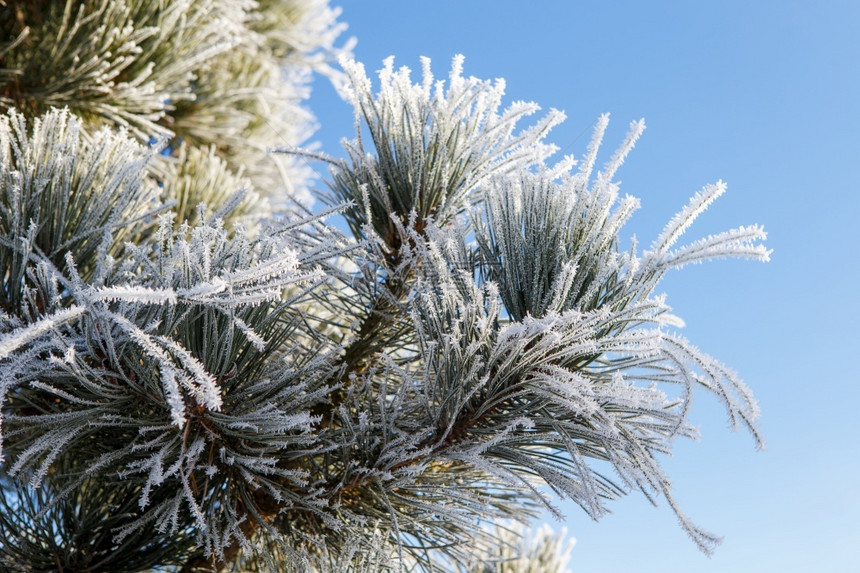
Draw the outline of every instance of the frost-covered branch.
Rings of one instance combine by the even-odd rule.
[[[718,540],[683,515],[661,463],[678,439],[698,436],[687,415],[693,393],[707,391],[722,401],[732,427],[748,429],[760,446],[755,398],[738,376],[678,333],[683,324],[656,289],[667,270],[728,255],[767,260],[762,227],[746,226],[683,244],[682,235],[726,186],[706,186],[674,217],[645,253],[620,248],[622,231],[640,201],[621,194],[614,177],[645,128],[635,121],[619,148],[600,168],[598,152],[609,118],[602,115],[582,159],[551,163],[547,133],[564,115],[554,110],[528,127],[519,126],[539,108],[530,102],[502,106],[504,84],[463,76],[463,57],[456,57],[446,80],[435,79],[425,58],[418,84],[390,58],[383,63],[377,87],[335,42],[343,27],[326,1],[8,2],[15,10],[0,19],[0,347],[0,565],[11,570],[144,570],[405,571],[532,571],[565,566],[561,540],[544,535],[532,546],[521,545],[518,527],[569,498],[596,520],[609,511],[610,501],[636,489],[653,502],[665,499],[699,548],[709,552]],[[302,105],[311,68],[342,80],[355,111],[356,131],[341,160],[299,148],[312,120]],[[307,161],[323,158],[331,165],[327,211],[306,212]],[[353,237],[344,236],[326,221],[342,212]],[[286,152],[266,167],[260,152],[277,144]],[[329,65],[339,54],[343,72]]]

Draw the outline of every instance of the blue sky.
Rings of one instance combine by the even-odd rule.
[[[759,398],[767,449],[756,453],[750,436],[730,433],[718,402],[700,394],[691,415],[702,431],[702,442],[678,442],[675,456],[665,461],[681,506],[698,524],[726,537],[711,559],[696,551],[664,502],[656,510],[636,494],[612,505],[613,514],[595,524],[575,505],[564,505],[567,528],[578,541],[570,562],[575,572],[860,572],[860,415],[860,378],[857,374],[860,260],[855,238],[860,226],[860,1],[601,2],[597,1],[418,1],[342,0],[343,18],[358,41],[354,54],[372,71],[390,54],[419,73],[419,55],[431,56],[436,77],[445,77],[454,54],[466,55],[465,74],[483,78],[505,77],[509,102],[522,99],[565,110],[569,119],[549,137],[567,153],[582,154],[597,116],[610,111],[613,121],[605,141],[604,154],[620,142],[629,122],[644,116],[649,127],[619,174],[622,191],[640,197],[642,206],[629,227],[646,245],[697,189],[723,178],[729,190],[687,233],[688,240],[742,224],[761,223],[769,233],[768,246],[774,250],[770,264],[725,260],[686,268],[669,276],[662,286],[677,314],[688,323],[682,334],[741,374]],[[322,126],[316,137],[330,155],[341,155],[337,141],[351,134],[351,110],[319,81],[310,103]]]

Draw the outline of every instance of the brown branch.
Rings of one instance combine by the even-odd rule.
[[[364,372],[369,365],[367,360],[384,346],[384,340],[380,340],[380,335],[395,321],[394,317],[398,311],[396,301],[401,301],[408,291],[407,285],[415,270],[413,267],[400,271],[400,277],[390,277],[381,284],[385,292],[379,294],[363,319],[354,339],[346,348],[342,359],[343,369],[335,381],[339,387],[331,393],[329,402],[319,404],[312,409],[312,415],[320,416],[320,427],[327,427],[331,422],[331,413],[336,412],[346,398],[346,389],[351,381],[350,375]],[[397,269],[402,263],[400,252],[402,242],[397,234],[393,234],[387,238],[389,253],[387,264],[389,269]],[[426,225],[419,221],[415,226],[417,232],[421,233]],[[409,238],[410,247],[415,248],[414,239]]]

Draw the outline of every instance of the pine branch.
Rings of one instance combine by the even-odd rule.
[[[658,460],[679,437],[697,437],[687,418],[693,391],[709,391],[723,403],[732,427],[744,427],[761,446],[755,399],[738,376],[673,331],[682,324],[654,289],[668,269],[729,255],[768,260],[760,226],[742,227],[677,247],[680,237],[725,187],[709,185],[673,218],[645,254],[619,248],[620,230],[638,206],[638,199],[620,196],[614,177],[645,127],[636,121],[619,149],[593,177],[608,116],[601,117],[579,168],[570,157],[550,167],[546,134],[564,115],[554,110],[525,130],[516,127],[539,108],[530,102],[501,107],[505,84],[464,77],[458,56],[446,81],[437,81],[425,59],[420,82],[386,59],[375,93],[362,65],[342,58],[343,74],[329,67],[341,27],[324,0],[121,2],[11,2],[0,20],[0,197],[0,394],[3,448],[0,560],[48,569],[177,567],[180,571],[239,569],[488,571],[521,552],[530,555],[515,566],[562,567],[551,551],[522,547],[475,523],[527,522],[542,507],[558,513],[554,498],[570,498],[597,520],[610,500],[636,489],[652,501],[664,497],[698,547],[708,552],[718,540],[683,515]],[[333,160],[327,202],[344,213],[353,236],[350,242],[325,225],[324,214],[299,216],[278,197],[306,188],[308,151],[295,149],[308,136],[311,117],[303,107],[309,68],[344,80],[356,114],[356,133],[343,160]],[[259,163],[277,136],[285,143],[275,167]],[[151,147],[151,136],[179,137]]]

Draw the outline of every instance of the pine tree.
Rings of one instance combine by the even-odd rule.
[[[665,498],[694,542],[707,552],[719,541],[681,513],[659,461],[678,436],[696,438],[686,412],[695,387],[721,399],[733,427],[745,427],[760,445],[755,401],[738,376],[677,334],[680,321],[654,289],[668,270],[715,257],[769,258],[760,226],[743,227],[678,246],[682,233],[726,188],[722,182],[702,188],[645,251],[620,248],[620,232],[639,200],[620,195],[614,176],[645,127],[641,120],[599,171],[596,157],[609,117],[601,116],[583,158],[555,160],[546,135],[564,116],[555,110],[531,122],[538,105],[519,102],[503,108],[504,83],[465,77],[459,56],[445,80],[436,80],[426,59],[419,83],[388,58],[374,87],[362,65],[350,60],[336,11],[323,0],[5,0],[0,3],[0,468],[0,563],[10,571],[348,571],[457,570],[474,572],[560,570],[570,546],[545,531],[521,547],[521,528],[560,497],[573,500],[597,520],[609,501],[636,489],[652,500]],[[306,106],[313,71],[334,80],[355,109],[356,127],[341,159],[308,149],[315,121]],[[331,170],[313,209],[313,160]],[[331,223],[342,215],[348,232]]]

